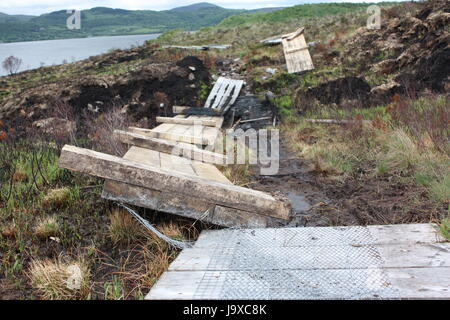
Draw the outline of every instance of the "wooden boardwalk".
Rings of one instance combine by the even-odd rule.
[[[433,224],[412,224],[359,227],[340,227],[221,230],[203,231],[193,248],[184,249],[178,257],[151,290],[145,299],[332,299],[450,299],[450,244],[440,237]]]
[[[114,133],[119,140],[131,146],[122,158],[68,145],[63,148],[59,163],[60,167],[100,177],[106,179],[102,195],[103,198],[191,218],[227,227],[241,227],[258,228],[272,226],[281,221],[289,220],[292,209],[289,202],[281,201],[266,193],[234,185],[224,175],[216,166],[226,166],[226,155],[209,151],[204,147],[214,145],[220,134],[224,119],[222,115],[235,101],[243,85],[243,81],[220,77],[211,91],[204,108],[174,107],[175,113],[181,113],[172,118],[166,117],[157,117],[160,125],[152,129],[131,127],[128,131],[116,130]]]

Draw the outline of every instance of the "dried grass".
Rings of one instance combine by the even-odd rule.
[[[31,284],[40,298],[48,300],[61,300],[88,299],[90,295],[90,289],[89,278],[90,276],[89,269],[85,260],[81,258],[68,262],[71,260],[61,256],[53,260],[34,260],[31,262],[28,274]]]

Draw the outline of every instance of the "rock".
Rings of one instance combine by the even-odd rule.
[[[274,74],[278,72],[278,70],[274,68],[266,68],[265,70],[267,73]]]
[[[194,81],[195,79],[195,75],[192,73],[190,73],[188,77],[188,78],[190,81]]]
[[[394,69],[396,66],[398,62],[394,59],[387,59],[373,65],[371,69],[376,72],[385,73],[391,73]]]
[[[376,87],[372,88],[370,92],[374,100],[374,101],[378,101],[381,103],[386,103],[390,101],[392,96],[397,93],[402,93],[404,90],[403,86],[393,80],[389,82]]]
[[[50,118],[39,120],[33,122],[33,126],[41,130],[46,133],[55,134],[65,134],[76,131],[76,126],[75,122],[64,119],[52,117],[53,118]]]

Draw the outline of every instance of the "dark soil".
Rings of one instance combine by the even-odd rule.
[[[64,80],[59,83],[45,84],[35,88],[26,89],[15,95],[7,98],[0,103],[0,118],[7,127],[13,128],[17,131],[24,131],[28,129],[33,129],[33,123],[38,120],[55,117],[54,111],[64,109],[76,119],[66,119],[76,122],[78,128],[83,128],[83,120],[95,118],[115,107],[121,107],[125,113],[137,121],[147,118],[147,125],[150,126],[155,123],[155,117],[161,113],[165,115],[170,113],[172,105],[181,105],[200,106],[202,102],[198,97],[199,86],[203,83],[208,84],[210,80],[209,72],[198,58],[190,56],[175,63],[171,62],[163,63],[147,63],[142,65],[135,71],[123,75],[99,76],[81,75],[75,80]],[[110,62],[111,57],[107,56],[104,61]]]

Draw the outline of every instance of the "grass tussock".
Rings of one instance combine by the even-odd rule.
[[[136,240],[143,235],[143,230],[141,225],[137,222],[135,218],[130,215],[129,213],[122,209],[114,209],[110,214],[109,234],[111,239],[114,243],[130,243]]]
[[[35,231],[36,236],[40,238],[45,239],[50,237],[59,235],[60,231],[60,225],[58,221],[56,216],[49,216],[39,219],[39,220],[36,226]]]
[[[35,260],[30,263],[29,276],[31,284],[40,298],[44,299],[55,300],[84,299],[88,299],[90,294],[90,284],[89,282],[90,272],[86,262],[82,259],[70,262],[62,257],[52,260]]]
[[[56,189],[53,189],[49,191],[45,197],[44,197],[42,202],[43,206],[54,208],[58,208],[66,206],[70,201],[71,197],[71,190],[68,188],[60,188]]]

